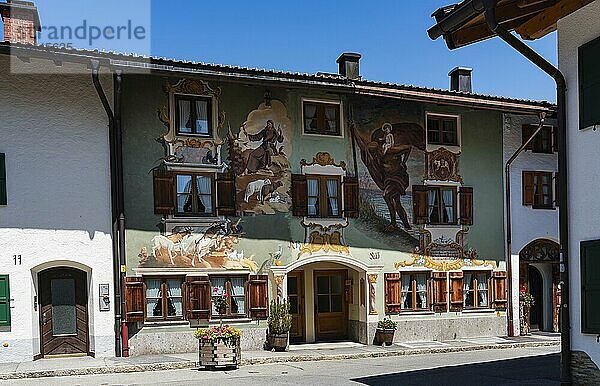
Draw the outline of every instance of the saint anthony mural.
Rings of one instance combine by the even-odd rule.
[[[292,132],[291,121],[288,117],[285,106],[280,101],[272,100],[270,107],[263,103],[258,108],[249,113],[248,118],[242,125],[238,134],[234,135],[230,129],[228,134],[229,144],[229,154],[228,158],[231,170],[236,174],[237,201],[238,207],[243,215],[272,214],[279,212],[288,212],[291,205],[291,198],[289,194],[291,174],[288,157],[291,152],[290,132]]]
[[[398,216],[405,230],[410,230],[411,226],[407,210],[412,210],[410,200],[406,199],[407,193],[412,183],[421,183],[423,167],[423,153],[425,149],[425,132],[420,124],[407,122],[393,124],[386,122],[381,125],[370,130],[362,127],[353,127],[355,139],[359,149],[362,162],[368,171],[368,175],[380,191],[388,212],[385,218],[390,220],[385,231],[392,231],[398,228]],[[362,199],[371,201],[377,215],[381,216],[375,197],[371,196]],[[421,154],[411,157],[415,149]],[[411,181],[411,172],[413,177],[419,178],[419,181]],[[414,173],[420,169],[420,174]]]

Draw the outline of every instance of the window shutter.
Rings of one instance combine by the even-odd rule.
[[[450,311],[462,311],[464,302],[463,293],[463,272],[449,272],[450,280]]]
[[[345,177],[343,182],[344,200],[344,208],[343,212],[345,217],[350,218],[355,218],[359,217],[359,185],[357,177]]]
[[[155,169],[153,173],[154,209],[154,214],[172,214],[175,210],[175,194],[174,177],[173,173],[167,171],[163,171]]]
[[[600,240],[581,242],[581,292],[581,304],[582,310],[581,314],[582,320],[582,333],[595,334],[600,334],[600,314],[597,309],[600,309]]]
[[[532,125],[522,125],[522,144],[525,144],[528,139],[532,136],[537,128],[536,126]],[[534,140],[532,140],[525,148],[525,150],[533,150]]]
[[[292,184],[291,188],[292,192],[292,210],[293,216],[308,216],[308,193],[307,180],[305,175],[293,174],[291,180]]]
[[[186,319],[189,320],[207,321],[210,316],[212,295],[211,286],[208,277],[186,277],[186,300],[187,306]]]
[[[0,153],[0,205],[7,205],[7,191],[6,170],[5,155],[4,153]]]
[[[473,225],[473,187],[461,187],[459,191],[460,207],[460,221],[461,225]]]
[[[231,173],[219,173],[217,176],[217,214],[224,216],[236,216],[236,195],[235,176]]]
[[[559,150],[559,136],[558,127],[552,127],[552,136],[553,148],[553,152],[558,152]]]
[[[555,173],[554,180],[554,197],[555,207],[558,207],[559,205],[559,173]]]
[[[0,275],[0,326],[11,326],[10,309],[10,296],[9,275]]]
[[[140,277],[126,277],[125,282],[125,303],[126,307],[125,312],[125,320],[128,322],[144,322],[145,299],[145,295],[143,279]]]
[[[507,295],[506,291],[507,285],[507,272],[503,271],[494,271],[492,277],[493,289],[494,299],[493,297],[494,308],[499,309],[505,310],[507,307]]]
[[[401,283],[400,274],[396,273],[387,273],[384,275],[385,283],[385,310],[386,314],[400,313],[401,308]]]
[[[534,201],[534,173],[530,171],[522,171],[522,191],[523,189],[522,205],[526,206],[529,205],[533,205]]]
[[[598,64],[600,61],[600,38],[597,38],[579,47],[579,118],[580,129],[584,129],[595,125],[600,124],[600,110],[597,103],[600,99],[600,68]]]
[[[432,275],[433,299],[433,311],[438,312],[443,312],[447,311],[447,277],[446,272],[433,272]]]
[[[253,319],[266,319],[268,315],[268,275],[250,275],[249,277],[247,289],[248,311],[248,316]]]
[[[413,185],[412,188],[413,212],[413,224],[426,224],[428,221],[428,191],[426,186],[420,185]]]

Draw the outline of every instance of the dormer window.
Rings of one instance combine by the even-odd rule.
[[[176,115],[176,127],[178,135],[193,135],[211,137],[213,132],[211,115],[212,107],[211,98],[179,95],[175,95]]]

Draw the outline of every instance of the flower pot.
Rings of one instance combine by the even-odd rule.
[[[374,344],[377,345],[384,345],[384,344],[388,346],[392,345],[395,330],[393,329],[383,329],[377,328],[376,331],[374,340]]]
[[[232,339],[226,339],[218,338],[215,340],[207,340],[199,339],[199,364],[209,369],[224,368],[237,368],[241,361],[240,337]]]
[[[285,332],[287,333],[277,334],[269,333],[268,336],[269,347],[276,350],[277,351],[287,351],[288,347],[288,343],[289,333]]]

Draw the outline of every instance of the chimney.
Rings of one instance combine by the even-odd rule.
[[[11,43],[31,44],[35,45],[37,42],[37,36],[36,31],[41,31],[41,25],[37,8],[33,2],[16,0],[7,0],[7,3],[0,3],[0,12],[4,26],[4,41]]]
[[[359,68],[359,62],[361,55],[357,53],[346,53],[340,54],[340,57],[336,60],[339,65],[339,74],[351,80],[358,80],[361,78]]]
[[[472,93],[472,82],[471,80],[472,76],[472,69],[464,67],[456,67],[449,72],[450,82],[450,90],[453,91]]]

